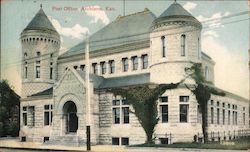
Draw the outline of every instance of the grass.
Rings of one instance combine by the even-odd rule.
[[[250,137],[244,137],[246,138],[237,139],[239,140],[220,142],[222,143],[214,142],[204,144],[198,143],[175,143],[167,145],[168,144],[147,144],[133,145],[130,147],[157,147],[174,148],[189,148],[206,149],[219,149],[236,150],[245,150],[250,149]]]

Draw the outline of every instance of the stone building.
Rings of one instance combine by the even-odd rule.
[[[201,34],[202,24],[179,4],[175,2],[171,5],[157,18],[150,10],[146,9],[144,11],[124,16],[118,16],[114,21],[90,36],[90,56],[91,72],[90,76],[91,112],[91,143],[96,144],[105,144],[124,145],[145,143],[146,136],[135,115],[129,112],[132,107],[126,103],[126,100],[115,96],[106,91],[111,88],[126,87],[152,83],[156,84],[177,83],[185,77],[185,67],[189,67],[194,63],[201,63],[207,81],[214,82],[214,69],[215,61],[201,50]],[[23,54],[22,77],[21,119],[20,140],[24,141],[43,142],[50,144],[59,144],[78,145],[86,142],[86,106],[85,71],[85,49],[86,41],[80,43],[59,56],[60,36],[47,17],[42,7],[21,34],[22,54]],[[201,126],[201,115],[198,110],[199,106],[193,94],[185,86],[181,86],[176,89],[167,91],[159,98],[158,105],[159,116],[160,120],[155,129],[156,143],[169,143],[189,141],[193,141],[194,134],[201,138],[202,133]],[[231,93],[224,91],[227,96],[212,96],[208,106],[208,130],[211,140],[230,139],[242,134],[244,130],[248,129],[248,110],[249,105],[248,100]],[[185,83],[190,84],[195,83],[188,79]]]

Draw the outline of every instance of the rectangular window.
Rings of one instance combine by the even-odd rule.
[[[26,126],[27,126],[27,107],[23,107],[23,125]]]
[[[53,79],[53,69],[54,68],[50,67],[50,79]]]
[[[27,80],[28,71],[28,67],[26,65],[25,67],[25,77]]]
[[[84,71],[85,65],[80,65],[80,70],[83,71]]]
[[[35,107],[33,106],[29,106],[28,108],[29,112],[28,112],[30,116],[29,115],[30,119],[30,126],[35,126]]]
[[[225,109],[223,109],[222,112],[222,122],[224,126],[225,124]]]
[[[229,109],[228,114],[228,125],[230,125],[230,121],[231,117],[230,119],[231,115],[230,117],[231,114]]]
[[[160,98],[160,102],[168,102],[168,96],[163,96],[161,97]]]
[[[211,124],[215,123],[214,122],[214,110],[212,106],[211,108]]]
[[[144,55],[142,55],[142,69],[144,69],[148,68],[148,55],[146,54]]]
[[[189,105],[185,104],[180,104],[180,122],[188,122],[188,115]]]
[[[180,102],[188,102],[189,98],[189,96],[180,96]]]
[[[113,108],[112,106],[113,116],[113,123],[116,124],[121,124],[119,123],[128,124],[129,122],[129,105],[127,101],[127,100],[122,99],[124,100],[113,100],[112,102]]]
[[[236,112],[232,111],[232,116],[233,126],[235,123],[235,113]]]
[[[110,70],[109,73],[111,74],[115,72],[115,61],[114,60],[110,60],[109,63]]]
[[[122,58],[123,72],[129,71],[128,70],[129,65],[128,62],[128,58]]]
[[[182,34],[184,35],[181,35],[181,56],[185,56],[186,52],[186,35]]]
[[[37,65],[36,68],[36,78],[40,78],[40,66]]]
[[[106,62],[104,61],[102,62],[100,62],[101,68],[101,74],[105,74],[106,72]]]
[[[161,144],[168,144],[168,138],[159,138]]]
[[[124,107],[122,108],[123,114],[123,122],[124,124],[128,124],[129,122],[129,107]]]
[[[162,123],[167,123],[168,121],[168,105],[162,105],[160,106],[161,108],[161,117]]]
[[[113,108],[113,119],[114,117],[113,122],[115,124],[119,124],[120,122],[120,108]]]
[[[162,57],[166,57],[166,40],[165,36],[163,36],[161,37],[162,45]]]
[[[238,115],[237,117],[237,112],[235,112],[235,125],[237,125],[237,123],[238,117],[237,119]]]
[[[218,107],[217,110],[217,124],[220,124],[220,111]]]
[[[97,72],[98,69],[97,68],[97,63],[92,63],[92,70],[94,74],[97,74],[98,70]]]
[[[119,138],[117,137],[112,137],[112,145],[119,145]]]
[[[44,105],[44,125],[46,126],[47,125],[51,125],[52,124],[53,112],[53,106],[51,105]]]
[[[188,113],[189,107],[188,103],[189,99],[189,96],[180,96],[179,99],[180,103],[183,103],[181,104],[180,104],[179,108],[179,112],[180,122],[188,122]]]
[[[129,145],[129,138],[126,137],[122,137],[121,140],[121,144],[124,145]]]
[[[138,58],[139,57],[135,56],[131,58],[132,60],[133,68],[132,66],[133,70],[137,70],[138,68]]]
[[[243,123],[245,126],[245,113],[243,113]]]

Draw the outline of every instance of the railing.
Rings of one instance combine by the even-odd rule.
[[[208,132],[208,140],[212,142],[216,142],[225,141],[235,140],[243,137],[249,137],[250,135],[250,129],[244,130],[243,129],[241,130],[226,131],[218,132],[220,131],[214,132],[215,131]],[[203,134],[198,132],[195,136],[194,134],[194,142],[202,143],[203,141]]]

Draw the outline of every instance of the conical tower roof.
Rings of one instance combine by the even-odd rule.
[[[185,20],[186,19],[190,21],[192,20],[201,25],[201,23],[190,13],[182,7],[179,3],[175,2],[173,3],[153,22],[156,23],[161,22],[168,21],[168,19],[176,19],[181,20],[181,19]]]
[[[44,29],[51,30],[57,32],[56,30],[50,21],[47,16],[44,12],[42,8],[42,6],[35,16],[27,26],[24,30],[24,31],[31,30]]]
[[[171,4],[170,7],[167,8],[159,17],[159,18],[163,17],[178,16],[188,16],[193,17],[188,11],[183,8],[180,4],[175,2],[176,3]]]

